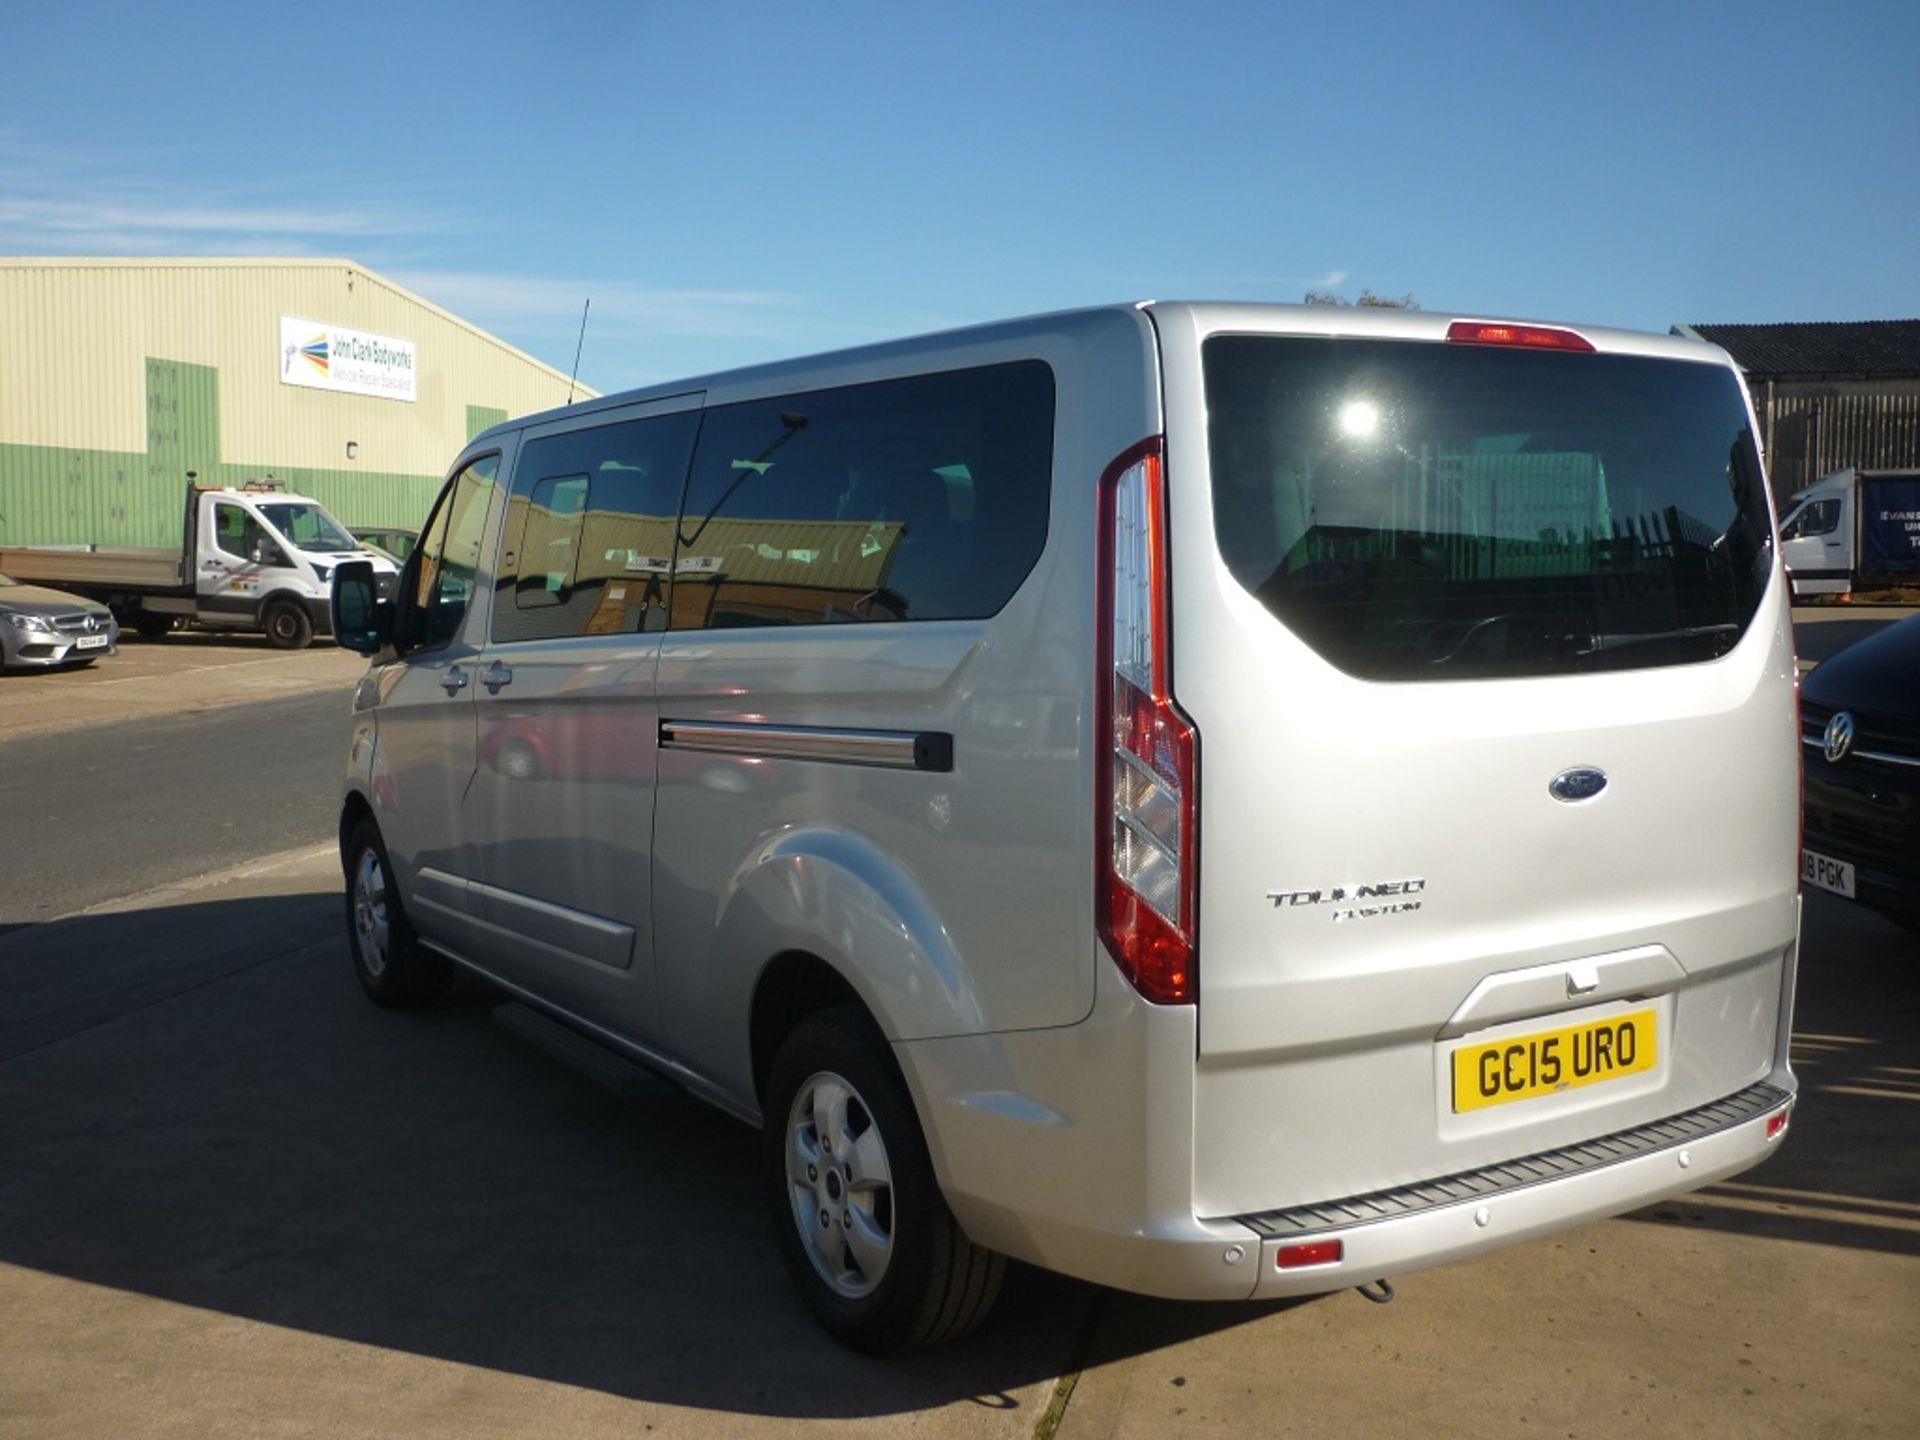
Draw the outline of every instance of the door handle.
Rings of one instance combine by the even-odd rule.
[[[513,673],[509,667],[496,660],[488,666],[481,676],[481,680],[491,694],[512,683]]]
[[[440,681],[441,687],[450,695],[456,694],[469,684],[470,676],[457,665],[448,669]]]

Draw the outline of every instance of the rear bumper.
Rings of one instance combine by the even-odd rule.
[[[1796,1087],[1779,1044],[1769,1074],[1732,1096],[1623,1131],[1409,1187],[1407,1193],[1348,1196],[1262,1215],[1205,1216],[1195,1213],[1194,1166],[1196,1016],[1191,1008],[1147,1006],[1104,964],[1093,1015],[1070,1028],[898,1043],[895,1049],[921,1115],[934,1167],[956,1218],[974,1241],[1033,1264],[1117,1288],[1169,1298],[1230,1300],[1321,1293],[1449,1262],[1650,1204],[1737,1173],[1767,1157],[1781,1136],[1767,1134],[1768,1122],[1790,1110]],[[1277,1270],[1276,1252],[1302,1238],[1342,1242],[1342,1260],[1310,1268]]]
[[[1328,1223],[1299,1225],[1280,1235],[1263,1235],[1258,1298],[1312,1294],[1450,1262],[1631,1210],[1736,1174],[1763,1160],[1786,1134],[1784,1119],[1794,1104],[1794,1080],[1778,1075],[1716,1105],[1571,1149],[1622,1153],[1539,1179],[1535,1173],[1568,1161],[1566,1152],[1524,1160],[1397,1193],[1320,1207]],[[1275,1266],[1281,1248],[1303,1241],[1341,1241],[1344,1258],[1332,1264],[1282,1271]],[[1416,1200],[1418,1191],[1440,1191],[1442,1197],[1375,1220],[1361,1208]],[[1342,1209],[1362,1213],[1357,1223],[1339,1223]],[[1247,1217],[1264,1231],[1276,1227],[1261,1217]]]

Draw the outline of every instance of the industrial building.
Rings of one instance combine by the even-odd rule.
[[[1772,488],[1780,500],[1839,469],[1920,469],[1920,320],[1761,324],[1699,324],[1676,326],[1674,332],[1723,346],[1743,370],[1755,404]]]
[[[493,423],[566,402],[569,377],[348,259],[121,259],[0,257],[0,545],[177,545],[188,474],[204,485],[268,481],[317,498],[348,526],[419,526],[449,462],[468,439]],[[576,385],[575,399],[596,393]]]

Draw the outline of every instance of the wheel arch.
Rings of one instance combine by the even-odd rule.
[[[372,805],[358,790],[349,790],[342,803],[337,835],[337,845],[344,874],[349,861],[348,850],[349,841],[355,829],[362,820],[372,823],[377,831],[379,827]]]
[[[254,616],[255,622],[263,626],[268,612],[276,603],[283,602],[289,603],[301,610],[303,614],[308,613],[308,604],[307,597],[293,589],[282,587],[273,590],[261,597],[255,607]]]
[[[767,1085],[777,1053],[788,1036],[810,1016],[826,1009],[856,1006],[879,1029],[871,1010],[848,979],[821,957],[803,950],[787,950],[773,957],[761,971],[749,1006],[748,1043],[753,1093],[764,1114]]]

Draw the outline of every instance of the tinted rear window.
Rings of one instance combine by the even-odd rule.
[[[1437,343],[1220,335],[1203,346],[1218,548],[1235,578],[1322,656],[1352,675],[1381,681],[1539,675],[1684,663],[1725,654],[1750,621],[1769,576],[1771,534],[1759,464],[1737,380],[1724,366],[1615,355],[1547,353]]]

